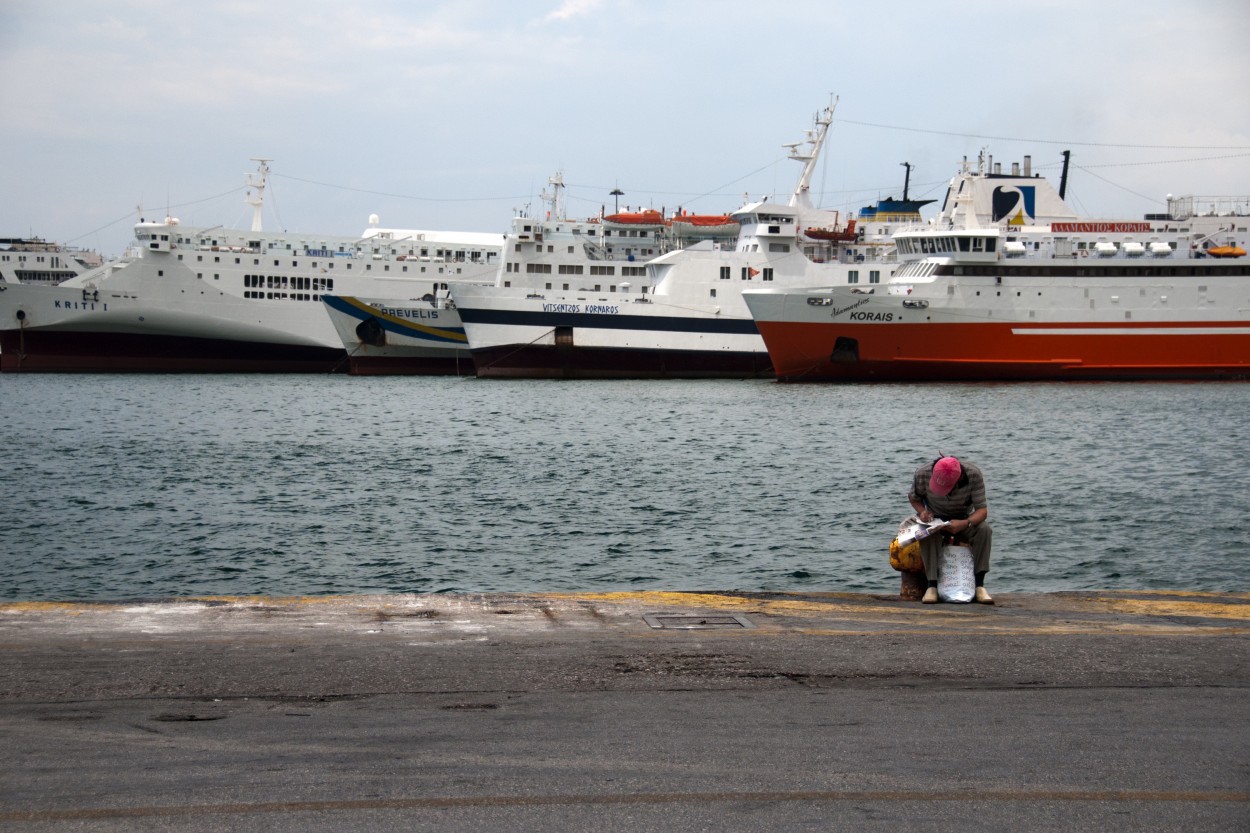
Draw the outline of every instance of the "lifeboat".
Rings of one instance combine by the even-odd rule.
[[[810,239],[837,242],[852,242],[857,239],[856,220],[849,220],[844,230],[829,228],[809,228],[804,231],[804,235]]]
[[[672,219],[672,227],[677,234],[688,235],[731,234],[739,230],[740,224],[727,214],[717,215],[709,215],[687,214],[676,214]]]
[[[1232,245],[1215,247],[1205,251],[1208,256],[1220,258],[1231,258],[1242,257],[1246,255],[1246,250],[1238,246],[1233,246]]]
[[[605,216],[603,221],[625,225],[653,225],[660,226],[667,225],[660,211],[649,209],[637,212],[623,212]]]

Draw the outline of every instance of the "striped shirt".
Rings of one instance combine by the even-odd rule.
[[[948,495],[942,496],[929,494],[929,484],[935,461],[924,465],[917,469],[915,473],[909,499],[915,502],[923,502],[935,516],[946,520],[965,519],[979,509],[987,507],[985,486],[982,471],[974,464],[960,460],[964,475]]]

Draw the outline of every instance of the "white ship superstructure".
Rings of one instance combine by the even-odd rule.
[[[89,249],[63,245],[36,237],[0,239],[0,284],[16,284],[56,285],[103,265],[104,260],[99,253]]]

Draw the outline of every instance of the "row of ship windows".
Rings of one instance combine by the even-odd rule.
[[[792,250],[790,244],[782,243],[769,243],[768,250],[771,253],[788,253]],[[738,248],[738,252],[756,252],[760,251],[760,247],[758,243],[742,243]]]
[[[15,269],[14,273],[19,282],[28,283],[40,282],[41,283],[58,283],[69,279],[75,277],[75,273],[71,271],[39,271],[20,269]]]
[[[384,254],[384,248],[374,247],[369,249],[355,248],[350,249],[341,245],[336,249],[329,248],[322,242],[319,247],[301,243],[298,249],[308,256],[331,257],[346,257]],[[200,250],[257,253],[266,248],[261,241],[248,241],[246,246],[222,244],[217,240],[203,239],[197,241],[180,237],[175,240],[178,245],[196,245]],[[496,256],[496,251],[435,249],[434,258],[460,261],[471,260],[477,263],[484,258],[488,261]],[[422,248],[418,252],[411,249],[402,254],[397,248],[390,248],[388,254],[402,258],[430,258],[430,249]],[[267,249],[293,251],[297,248],[290,243],[282,244],[270,241]],[[139,234],[137,240],[158,239],[157,235],[147,235]],[[168,241],[168,235],[160,235],[159,240]]]
[[[579,287],[578,291],[599,292],[603,291],[601,284],[596,284],[592,286]],[[609,285],[607,290],[610,294],[618,291],[617,285]],[[561,291],[569,291],[571,286],[568,282],[561,285]],[[642,295],[647,295],[648,287],[644,285],[639,288]],[[553,290],[553,285],[550,281],[545,284],[545,290]],[[502,283],[504,287],[512,287],[511,282],[506,280]],[[628,285],[623,285],[621,291],[628,292]]]
[[[553,274],[552,265],[547,263],[526,263],[526,274]],[[579,264],[559,264],[557,273],[563,275],[584,275],[584,266]],[[637,267],[621,266],[620,271],[621,277],[642,277],[646,275],[646,267],[641,266]],[[595,266],[591,265],[590,270],[591,276],[612,276],[616,274],[616,266]],[[520,264],[508,263],[506,272],[520,273]]]
[[[762,281],[770,281],[774,280],[774,270],[770,267],[764,267],[761,269],[757,269],[747,266],[740,268],[740,279],[746,281],[752,280],[758,275]],[[719,270],[719,276],[721,280],[727,280],[731,279],[732,273],[732,267],[728,266],[721,266]]]
[[[632,260],[636,257],[651,258],[657,254],[656,250],[652,248],[626,248],[622,251]],[[543,244],[538,243],[534,245],[534,253],[539,254],[544,253]],[[515,252],[519,253],[523,253],[523,243],[517,243],[515,246]],[[554,254],[554,246],[550,244],[546,246],[546,253]],[[576,246],[567,246],[567,254],[575,254]],[[609,254],[614,254],[617,250],[609,246],[606,250]],[[519,264],[517,268],[519,271]]]
[[[1160,277],[1211,276],[1250,276],[1250,265],[1163,266],[1147,262],[1128,265],[1088,266],[1017,266],[1013,264],[1001,264],[981,266],[956,266],[944,265],[936,269],[936,274],[995,277],[1004,276],[1061,277],[1111,277],[1115,278],[1136,277],[1147,278]]]
[[[257,275],[244,275],[244,286],[250,288],[284,289],[322,291],[333,291],[334,280],[330,278],[316,277]]]
[[[457,266],[453,269],[450,264],[445,265],[439,264],[437,273],[442,274],[446,272],[458,274],[462,273],[462,268]],[[324,269],[332,271],[335,267],[334,260],[326,261]],[[381,270],[390,272],[390,263],[384,263]],[[299,268],[299,261],[294,259],[291,263],[291,268]],[[309,268],[318,269],[318,261],[311,261]],[[350,271],[353,265],[350,261],[344,264],[346,270]],[[409,270],[408,265],[404,264],[400,271],[406,274]],[[419,273],[426,273],[427,267],[423,264],[419,269]],[[372,263],[365,263],[365,271],[371,271]],[[275,259],[273,263],[274,267],[281,267],[281,262]],[[253,259],[253,265],[257,266],[261,265],[259,259]],[[242,259],[235,257],[234,263],[239,266]],[[213,262],[220,263],[220,256],[214,256]],[[203,255],[197,256],[197,262],[203,262]],[[183,256],[179,255],[178,259],[182,260]],[[480,262],[475,259],[474,262]]]
[[[320,301],[319,294],[273,292],[245,291],[243,297],[247,299],[270,300]]]
[[[640,229],[620,229],[615,231],[616,237],[653,237],[658,239],[661,234],[660,230]],[[522,233],[533,233],[539,236],[544,232],[540,229],[536,230],[528,225],[522,229]],[[588,236],[599,236],[597,230],[589,227],[584,233]],[[603,237],[611,237],[614,233],[613,229],[603,229]],[[582,229],[574,227],[570,229],[572,234],[579,235],[583,233]],[[561,227],[556,227],[555,232],[559,232]],[[517,244],[519,252],[520,244]]]
[[[858,284],[860,280],[859,270],[848,270],[848,275],[847,279],[849,284]],[[869,270],[868,283],[872,284],[876,284],[880,283],[880,270]]]
[[[896,239],[896,246],[900,254],[932,254],[960,252],[996,252],[996,238],[988,236],[933,237]]]

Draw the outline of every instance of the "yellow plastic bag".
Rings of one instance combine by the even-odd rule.
[[[924,570],[920,549],[919,541],[914,541],[904,547],[900,547],[897,535],[890,545],[890,565],[894,570],[906,572],[917,572]],[[913,516],[908,518],[901,523],[899,529],[900,533],[908,527],[918,523],[918,519]]]

